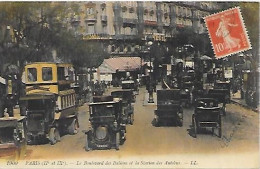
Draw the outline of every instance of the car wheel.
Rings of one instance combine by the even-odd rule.
[[[226,107],[225,105],[222,109],[224,117],[225,115],[226,117]]]
[[[54,133],[56,141],[59,142],[61,139],[59,130],[56,128],[55,127]]]
[[[218,133],[219,131],[218,135],[220,139],[222,136],[222,126],[221,115],[219,118],[219,128]]]
[[[179,120],[179,126],[182,127],[183,125],[183,111],[181,111],[180,115],[181,113]]]
[[[26,142],[23,142],[21,145],[19,155],[19,160],[24,160],[24,159],[26,156],[27,145]]]
[[[120,133],[118,131],[116,134],[115,147],[116,150],[119,150],[120,140]]]
[[[89,143],[88,136],[86,133],[85,140],[86,138],[85,143],[85,151],[90,151]]]
[[[183,119],[180,119],[179,122],[179,126],[182,127],[183,125]]]
[[[160,125],[159,117],[157,115],[155,118],[155,127],[159,127]]]
[[[194,137],[197,138],[197,127],[195,117],[194,115],[192,121],[194,132]]]
[[[130,117],[130,124],[133,125],[134,119],[134,114],[131,114]]]
[[[56,143],[57,141],[55,135],[55,128],[51,128],[49,132],[49,140],[51,145],[57,144]]]
[[[69,125],[68,130],[69,134],[73,135],[78,133],[78,124],[77,119],[73,119],[71,124]]]

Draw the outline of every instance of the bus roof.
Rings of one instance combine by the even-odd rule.
[[[58,67],[73,67],[73,65],[69,63],[62,63],[48,62],[31,62],[33,63],[29,63],[25,66],[35,65],[44,64],[56,65]]]

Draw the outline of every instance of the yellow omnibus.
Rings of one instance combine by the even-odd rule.
[[[75,82],[75,78],[74,69],[71,64],[59,63],[37,62],[35,63],[31,63],[26,65],[24,71],[25,88],[26,96],[19,99],[22,101],[21,108],[21,114],[27,116],[27,128],[28,144],[37,144],[39,141],[49,139],[50,143],[54,144],[58,141],[60,141],[60,132],[66,132],[70,134],[76,134],[79,126],[76,107],[76,96],[75,91],[72,86]]]

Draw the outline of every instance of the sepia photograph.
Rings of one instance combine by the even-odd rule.
[[[113,169],[158,169],[200,168],[233,169],[245,168],[256,169],[260,168],[259,125],[259,46],[259,1],[104,1],[0,1],[0,169],[60,168]]]

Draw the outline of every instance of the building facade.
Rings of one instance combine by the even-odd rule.
[[[76,34],[82,36],[83,39],[93,41],[99,41],[106,46],[107,52],[109,52],[112,57],[119,56],[137,56],[139,51],[143,49],[147,37],[152,36],[154,40],[163,43],[168,42],[166,41],[175,37],[179,30],[187,28],[191,28],[195,33],[202,34],[207,32],[202,18],[216,11],[220,8],[216,2],[167,2],[145,1],[103,1],[105,2],[97,1],[95,2],[78,2],[79,10],[78,12],[72,11],[70,18],[71,18],[70,27]]]

